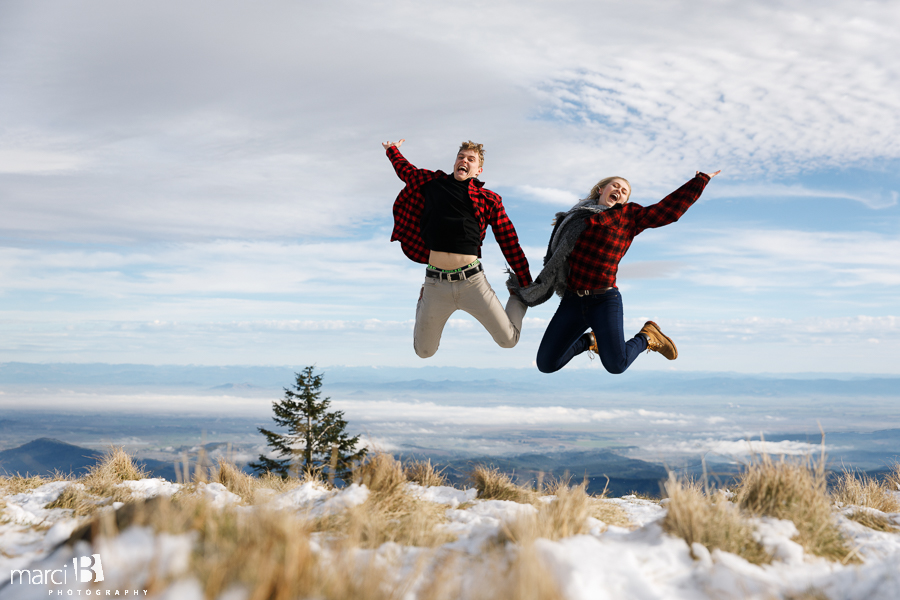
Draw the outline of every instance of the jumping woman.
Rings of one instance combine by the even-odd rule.
[[[709,180],[720,173],[705,174],[698,171],[693,179],[656,204],[646,207],[627,202],[631,192],[630,182],[620,177],[605,177],[593,187],[588,197],[564,213],[558,213],[541,274],[531,285],[521,288],[513,275],[507,284],[529,307],[544,303],[555,292],[563,298],[545,332],[537,354],[537,368],[544,373],[552,373],[564,367],[573,357],[586,351],[598,354],[605,369],[614,375],[624,372],[644,349],[658,352],[670,360],[677,358],[677,347],[653,321],[647,321],[638,334],[628,340],[624,339],[622,298],[615,284],[618,265],[636,236],[647,228],[657,228],[677,221],[700,196]]]

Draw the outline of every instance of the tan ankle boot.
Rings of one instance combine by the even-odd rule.
[[[587,351],[599,354],[598,344],[596,338],[596,336],[592,330],[589,333],[591,339],[591,343]]]
[[[670,338],[663,334],[656,323],[652,321],[647,321],[640,331],[640,333],[645,335],[648,341],[648,349],[659,353],[669,360],[673,360],[677,358],[677,349],[674,343]]]

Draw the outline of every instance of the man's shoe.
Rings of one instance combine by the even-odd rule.
[[[647,349],[660,353],[669,360],[673,360],[677,358],[677,349],[674,343],[670,338],[663,334],[656,323],[652,321],[647,321],[640,331],[646,338],[648,342]]]

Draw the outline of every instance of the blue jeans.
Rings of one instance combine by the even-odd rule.
[[[562,368],[575,356],[587,350],[590,345],[590,336],[585,332],[589,329],[593,331],[597,339],[599,355],[602,363],[609,373],[622,374],[647,347],[647,340],[640,334],[626,341],[623,332],[623,307],[619,289],[612,288],[604,294],[580,297],[571,291],[566,293],[545,332],[539,348],[536,361],[538,369],[545,373],[552,373]]]

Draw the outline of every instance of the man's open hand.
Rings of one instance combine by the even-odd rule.
[[[383,148],[386,150],[392,146],[399,148],[405,140],[406,139],[400,139],[399,141],[395,142],[383,142]]]

